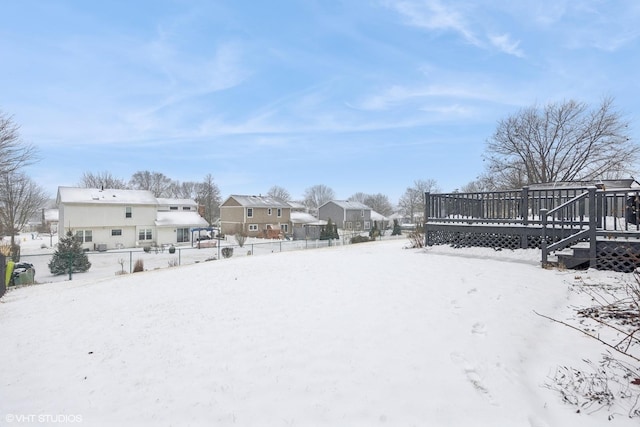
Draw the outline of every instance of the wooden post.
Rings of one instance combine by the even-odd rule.
[[[548,260],[547,239],[547,217],[548,209],[543,208],[539,210],[542,223],[541,236],[541,242],[540,244],[542,252],[542,261],[541,261],[543,268],[547,264]]]
[[[425,247],[426,247],[430,246],[429,241],[428,221],[429,217],[430,205],[430,192],[425,192],[424,195],[424,212],[423,227],[425,235]]]
[[[528,214],[529,210],[528,203],[529,188],[530,187],[526,186],[522,188],[521,197],[521,210],[520,212],[523,226],[524,225],[528,225]]]
[[[589,214],[589,239],[590,245],[589,252],[590,264],[590,268],[596,268],[597,260],[597,229],[598,219],[595,215]],[[588,188],[589,196],[589,212],[596,212],[596,202],[597,188],[594,186]],[[598,216],[602,218],[602,211],[600,211]],[[604,192],[602,195],[602,199],[604,199]]]

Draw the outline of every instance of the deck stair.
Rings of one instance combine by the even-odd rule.
[[[556,251],[555,254],[556,259],[555,264],[562,266],[568,269],[574,269],[589,268],[590,257],[589,255],[590,247],[589,242],[581,242],[561,251]]]

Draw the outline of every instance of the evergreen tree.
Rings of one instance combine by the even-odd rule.
[[[394,223],[393,228],[392,235],[401,235],[402,233],[401,228],[397,219],[394,219]]]
[[[48,265],[51,273],[57,275],[69,273],[69,268],[71,262],[72,264],[72,272],[86,272],[91,266],[91,265],[86,254],[83,250],[80,240],[75,239],[71,231],[67,231],[66,236],[61,238],[58,243],[52,258]]]
[[[320,240],[338,239],[339,237],[336,225],[333,224],[331,218],[329,218],[326,225],[321,229],[320,236]]]

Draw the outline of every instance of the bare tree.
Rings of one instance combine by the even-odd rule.
[[[80,181],[79,184],[80,187],[89,188],[98,188],[121,189],[127,189],[127,182],[119,178],[114,177],[110,172],[106,171],[96,173],[88,172],[84,172]]]
[[[364,204],[382,215],[387,216],[391,215],[393,212],[393,207],[390,202],[387,196],[381,193],[375,194],[367,194],[362,192],[358,192],[349,197],[348,201],[356,201]]]
[[[204,214],[203,216],[208,223],[211,224],[219,217],[221,200],[220,191],[211,174],[207,174],[202,182],[197,185],[195,200],[202,206],[204,207]]]
[[[365,201],[369,195],[365,193],[361,192],[358,192],[354,194],[347,199],[349,201],[355,202],[359,202],[365,204]]]
[[[605,98],[597,108],[591,109],[584,103],[571,100],[560,103],[551,103],[541,109],[536,106],[524,109],[499,122],[494,135],[488,140],[485,157],[487,164],[487,171],[499,188],[519,188],[526,184],[579,180],[591,180],[627,174],[637,158],[637,146],[628,139],[628,125],[614,108],[612,98]]]
[[[198,188],[200,183],[189,181],[184,182],[176,181],[172,181],[167,190],[167,196],[174,198],[185,199],[195,199],[197,195]]]
[[[387,196],[383,194],[379,193],[377,194],[367,195],[363,203],[368,206],[375,211],[379,213],[384,216],[390,216],[393,212],[393,207],[390,202]]]
[[[319,184],[321,185],[315,185],[306,189],[304,195],[304,202],[305,206],[311,210],[317,211],[320,206],[329,201],[335,199],[335,193],[332,189],[325,185]]]
[[[0,111],[0,173],[12,173],[24,166],[30,165],[36,161],[36,156],[37,150],[33,145],[24,143],[21,138],[19,132],[19,126],[14,122],[12,117]]]
[[[405,192],[401,197],[399,201],[399,206],[404,215],[410,218],[411,222],[416,222],[423,217],[424,211],[424,192],[439,192],[440,190],[435,179],[429,179],[427,180],[415,180],[413,187],[408,187]]]
[[[285,188],[275,185],[271,187],[267,193],[267,196],[284,201],[289,201],[291,198],[290,194]]]
[[[169,190],[172,182],[170,178],[159,172],[142,171],[138,171],[131,177],[130,184],[131,188],[139,190],[147,190],[152,192],[155,197],[169,197],[170,195]]]
[[[15,237],[27,223],[29,219],[40,212],[47,202],[48,198],[44,190],[23,173],[19,172],[8,173],[0,174],[0,225],[6,234],[11,235],[11,246],[15,247]]]

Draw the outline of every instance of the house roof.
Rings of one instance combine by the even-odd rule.
[[[308,209],[307,208],[302,202],[292,201],[287,201],[286,203],[290,206],[292,210],[302,211],[306,211]]]
[[[371,208],[367,206],[360,202],[355,201],[339,200],[332,200],[325,203],[321,207],[326,205],[332,203],[346,210],[371,210]]]
[[[172,205],[187,206],[197,206],[197,204],[193,199],[189,199],[167,198],[157,198],[157,203],[164,206],[164,205],[168,206]]]
[[[230,195],[227,201],[232,198],[238,203],[242,206],[247,207],[262,207],[269,208],[267,207],[278,208],[288,208],[291,206],[283,201],[278,199],[266,196],[233,195]],[[226,204],[226,200],[224,204],[222,205]]]
[[[70,187],[59,187],[57,201],[60,203],[81,203],[104,204],[114,204],[157,205],[157,200],[151,191],[143,190],[101,189]]]
[[[294,224],[322,225],[326,225],[328,221],[324,220],[320,220],[312,215],[306,212],[293,211],[291,214],[291,222]]]
[[[383,215],[373,210],[371,210],[371,220],[378,221],[388,221],[389,219]]]
[[[208,227],[209,225],[205,219],[200,216],[196,211],[159,211],[156,215],[155,225],[158,226],[204,227]]]

